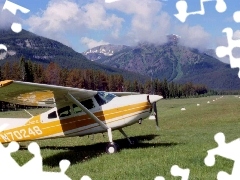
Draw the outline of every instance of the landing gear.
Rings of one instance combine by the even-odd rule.
[[[111,154],[115,153],[119,150],[119,146],[115,143],[109,143],[106,148],[106,152],[109,154]]]
[[[141,124],[142,124],[142,119],[143,118],[139,119],[138,123]]]
[[[119,130],[129,142],[130,145],[132,146],[138,144],[138,140],[137,139],[132,137],[130,138],[127,136],[125,132],[121,129],[119,129]]]
[[[106,148],[106,152],[110,154],[115,153],[119,150],[119,146],[115,143],[113,142],[112,137],[112,132],[111,128],[108,128],[107,131],[108,133],[109,143]]]
[[[130,145],[133,146],[137,145],[138,143],[138,139],[133,137],[131,137],[129,138],[131,142]]]
[[[113,153],[117,152],[118,148],[118,146],[113,142],[112,133],[112,129],[105,125],[107,124],[104,123],[99,119],[80,102],[73,97],[69,92],[67,95],[67,98],[74,103],[80,108],[93,120],[100,125],[103,129],[107,131],[109,140],[109,143],[106,148],[106,151],[111,154],[112,153]]]

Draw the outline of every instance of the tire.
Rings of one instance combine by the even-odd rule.
[[[108,154],[112,154],[117,152],[119,149],[118,145],[115,143],[109,143],[106,147],[106,151]]]

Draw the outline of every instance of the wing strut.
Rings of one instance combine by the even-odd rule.
[[[109,142],[112,143],[113,143],[112,136],[112,132],[111,128],[108,127],[100,120],[90,111],[83,105],[77,100],[68,92],[67,97],[68,99],[74,103],[80,108],[91,118],[97,123],[104,129],[108,132]]]

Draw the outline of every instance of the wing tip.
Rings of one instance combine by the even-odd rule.
[[[0,81],[0,88],[8,85],[12,83],[14,81],[12,80],[3,80],[5,81]]]

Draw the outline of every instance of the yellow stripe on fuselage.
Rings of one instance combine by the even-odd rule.
[[[65,119],[44,123],[40,122],[40,115],[32,117],[24,126],[6,130],[0,133],[0,142],[21,141],[31,140],[36,139],[44,139],[44,137],[52,136],[55,134],[63,133],[67,131],[73,130],[78,128],[90,125],[96,123],[95,121],[91,119],[88,115],[83,115],[74,117],[70,117]],[[102,111],[94,113],[96,117],[107,124],[111,122],[114,118],[118,118],[122,120],[121,116],[123,116],[135,113],[149,109],[151,106],[147,101],[142,103],[134,104],[120,107]]]

